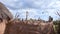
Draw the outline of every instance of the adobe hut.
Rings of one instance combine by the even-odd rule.
[[[9,20],[13,18],[12,14],[11,14],[7,8],[6,9],[5,5],[0,2],[0,18]]]

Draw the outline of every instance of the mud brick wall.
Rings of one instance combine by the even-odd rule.
[[[54,32],[53,25],[49,23],[49,24],[42,25],[41,23],[41,25],[37,25],[27,24],[21,22],[17,23],[18,22],[14,23],[8,23],[6,27],[5,32],[4,34],[56,34]]]

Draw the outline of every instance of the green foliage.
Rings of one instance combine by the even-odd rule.
[[[57,21],[53,21],[55,31],[57,34],[60,30],[60,20],[55,20]]]
[[[58,20],[54,21],[53,20],[54,25],[58,25],[60,21]]]

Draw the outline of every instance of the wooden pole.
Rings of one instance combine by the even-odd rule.
[[[28,11],[26,11],[26,21],[28,18]]]

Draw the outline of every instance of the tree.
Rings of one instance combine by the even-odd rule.
[[[60,21],[59,19],[58,28],[57,33],[60,34]],[[60,18],[60,13],[58,12],[57,13],[57,14]]]

